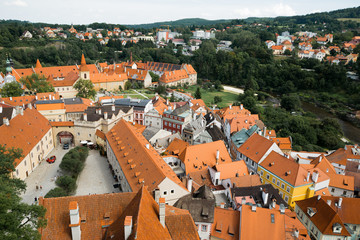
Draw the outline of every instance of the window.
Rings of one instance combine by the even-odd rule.
[[[261,176],[263,176],[263,170],[261,170],[260,173]]]
[[[91,134],[89,134],[89,137],[91,137]]]
[[[268,173],[266,176],[266,179],[270,179],[268,178],[270,177]]]
[[[27,164],[26,159],[24,162],[25,167]]]
[[[277,186],[280,186],[280,182],[278,180],[277,182]]]
[[[207,225],[202,225],[201,228],[202,231],[205,232],[207,231]]]
[[[252,160],[251,165],[254,166],[255,164],[254,160],[253,162]]]
[[[165,191],[164,190],[163,195],[167,195],[167,191]]]
[[[78,136],[80,136],[80,132],[78,132]]]
[[[345,191],[343,191],[343,195],[346,195],[347,192]]]
[[[283,189],[285,189],[285,186],[283,182],[281,185],[282,190]]]
[[[335,189],[333,188],[332,187],[331,192],[334,193]]]
[[[286,191],[289,193],[290,193],[290,187],[287,187]]]
[[[177,125],[177,128],[180,129],[180,125]]]
[[[172,125],[173,124],[169,123],[169,127],[172,127]]]
[[[171,190],[171,194],[174,194],[174,190]]]
[[[274,177],[272,180],[272,182],[275,184],[276,181]]]
[[[287,203],[289,199],[288,196],[285,196],[284,200],[285,200]]]
[[[33,158],[33,153],[31,153],[31,158]]]
[[[17,177],[19,174],[19,172],[17,168],[16,171]]]
[[[164,122],[164,125],[167,126],[167,122]]]
[[[278,194],[282,197],[283,197],[283,193],[281,192]]]
[[[37,149],[38,152],[40,148],[40,147],[38,144]]]

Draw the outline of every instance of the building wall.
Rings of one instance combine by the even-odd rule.
[[[34,169],[38,166],[40,162],[44,160],[53,149],[54,145],[52,129],[49,129],[49,130],[43,137],[30,152],[29,154],[25,156],[23,160],[16,167],[14,173],[13,171],[13,176],[22,180],[26,179],[29,174],[34,171]]]
[[[210,239],[211,225],[212,225],[211,223],[199,222],[195,222],[196,227],[200,238],[200,240],[206,240]]]
[[[330,186],[329,185],[329,189],[330,193],[332,196],[345,197],[351,198],[354,197],[354,192],[352,191],[343,189]]]
[[[57,138],[58,133],[62,132],[64,131],[69,132],[73,135],[74,139],[73,138],[74,142],[77,142],[77,139],[75,134],[75,130],[73,126],[53,126],[52,128],[52,132],[54,145],[55,147],[59,145],[60,143],[58,137]]]
[[[158,186],[159,191],[160,189],[160,196],[161,198],[165,198],[165,202],[170,205],[172,206],[177,200],[185,195],[187,195],[189,192],[177,184],[175,183],[170,179],[166,177],[165,178]]]
[[[76,89],[73,88],[73,86],[64,86],[60,87],[55,87],[55,91],[59,93],[59,95],[63,97],[64,98],[72,98],[76,97],[77,93],[78,93]]]
[[[150,126],[162,129],[162,116],[154,109],[152,110],[151,110],[145,114],[145,126]]]
[[[94,83],[94,88],[97,92],[98,91],[101,89],[105,89],[109,91],[115,91],[119,90],[119,86],[121,86],[122,89],[125,89],[125,83],[127,82],[126,80],[124,81],[108,82]]]
[[[58,109],[56,110],[39,110],[40,113],[46,118],[50,121],[66,121],[65,109]]]

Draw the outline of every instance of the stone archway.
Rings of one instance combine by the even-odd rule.
[[[74,138],[73,134],[67,131],[62,131],[58,133],[57,136],[58,143],[62,144],[67,143],[72,144],[74,142]]]

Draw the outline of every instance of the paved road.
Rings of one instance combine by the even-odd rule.
[[[242,89],[230,86],[227,86],[223,85],[224,89],[224,90],[238,94],[244,94],[244,90]]]
[[[141,93],[134,89],[132,90],[145,98],[145,99],[149,99],[147,96]]]
[[[25,193],[21,196],[24,202],[28,204],[34,203],[34,198],[36,197],[45,196],[48,191],[55,187],[55,177],[60,175],[59,168],[60,163],[62,158],[68,150],[64,150],[59,146],[53,150],[47,157],[55,155],[57,159],[54,163],[50,164],[45,161],[41,162],[41,164],[31,173],[27,179],[25,179],[25,183],[27,184],[27,188]],[[36,185],[42,186],[42,189],[36,190]]]
[[[100,156],[99,151],[94,150],[90,150],[89,155],[85,163],[85,166],[78,179],[77,184],[78,186],[75,195],[80,196],[78,195],[98,194],[118,192],[118,188],[114,190],[113,185],[115,182],[113,178],[112,174],[108,166],[107,158]]]

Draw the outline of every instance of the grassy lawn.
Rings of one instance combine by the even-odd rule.
[[[336,20],[341,21],[354,21],[360,23],[360,18],[339,18]]]
[[[220,92],[215,92],[217,91],[212,92],[201,89],[201,95],[203,100],[208,107],[212,106],[214,99],[215,96],[219,96],[222,98],[222,102],[218,103],[219,108],[220,107],[224,107],[237,101],[238,97],[238,95],[233,93],[224,91]],[[194,96],[197,86],[195,85],[196,86],[191,86],[187,89],[185,90],[189,92]]]

